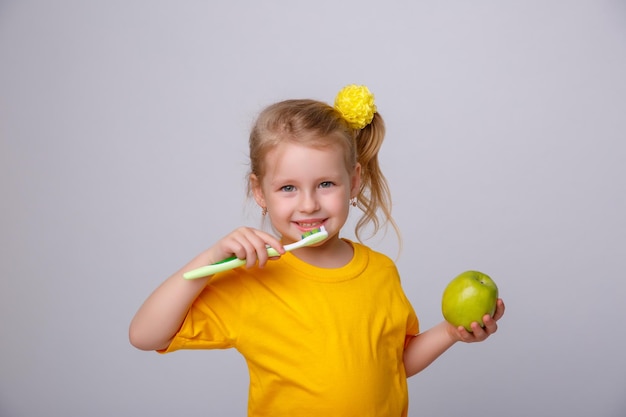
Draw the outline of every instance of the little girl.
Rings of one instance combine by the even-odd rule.
[[[139,349],[169,352],[181,349],[236,348],[247,361],[250,377],[248,416],[387,416],[407,416],[408,401],[407,378],[422,370],[457,341],[471,342],[482,341],[497,330],[496,322],[505,311],[501,299],[493,317],[484,316],[484,328],[473,322],[472,333],[444,322],[420,334],[418,319],[401,286],[397,270],[391,259],[357,242],[339,236],[353,206],[364,212],[356,227],[356,238],[370,224],[375,232],[386,223],[392,224],[390,196],[386,181],[379,168],[377,156],[384,137],[384,124],[367,87],[351,85],[339,92],[334,107],[314,100],[288,100],[271,105],[260,114],[249,138],[251,166],[248,190],[280,238],[258,229],[241,226],[209,247],[159,286],[143,304],[131,322],[129,334],[131,343]],[[183,273],[234,256],[246,260],[245,266],[199,279],[184,280]],[[283,246],[301,239],[302,235],[323,226],[329,235],[324,241],[286,253]],[[269,258],[266,246],[274,248],[281,255]]]

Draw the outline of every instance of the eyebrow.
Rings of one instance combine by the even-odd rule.
[[[284,185],[290,185],[297,184],[302,182],[301,180],[295,177],[275,177],[268,183],[273,186]],[[313,183],[318,184],[325,182],[332,182],[336,183],[340,182],[341,178],[342,178],[341,174],[335,174],[333,175],[327,175],[319,177],[312,181]]]

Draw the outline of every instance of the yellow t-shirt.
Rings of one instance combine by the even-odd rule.
[[[348,265],[335,269],[325,269],[311,266],[289,253],[259,269],[240,268],[216,275],[194,302],[180,330],[165,352],[184,349],[236,348],[246,359],[250,375],[248,414],[255,417],[359,416],[407,416],[408,392],[403,360],[405,339],[418,333],[418,319],[402,289],[396,267],[389,258],[357,243],[350,242],[354,248],[354,257]]]

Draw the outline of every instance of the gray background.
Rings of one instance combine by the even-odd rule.
[[[441,320],[440,297],[447,282],[465,269],[480,269],[496,279],[508,308],[497,335],[482,344],[457,345],[424,372],[410,379],[410,416],[626,416],[625,302],[626,116],[626,4],[622,1],[315,1],[218,2],[111,1],[0,1],[0,211],[1,231],[0,334],[0,416],[240,416],[246,413],[247,371],[236,351],[180,352],[164,356],[132,349],[127,340],[127,325],[140,304],[157,285],[189,259],[237,225],[260,225],[259,210],[244,199],[248,127],[262,106],[287,98],[311,97],[329,102],[346,83],[365,83],[374,92],[389,132],[380,157],[394,195],[394,215],[405,237],[398,262],[405,288],[426,330]],[[392,233],[366,242],[395,258],[399,249]]]

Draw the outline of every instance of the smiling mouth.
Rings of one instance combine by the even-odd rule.
[[[313,229],[318,229],[323,225],[323,221],[316,221],[314,222],[296,222],[297,226],[304,231],[309,231]]]

